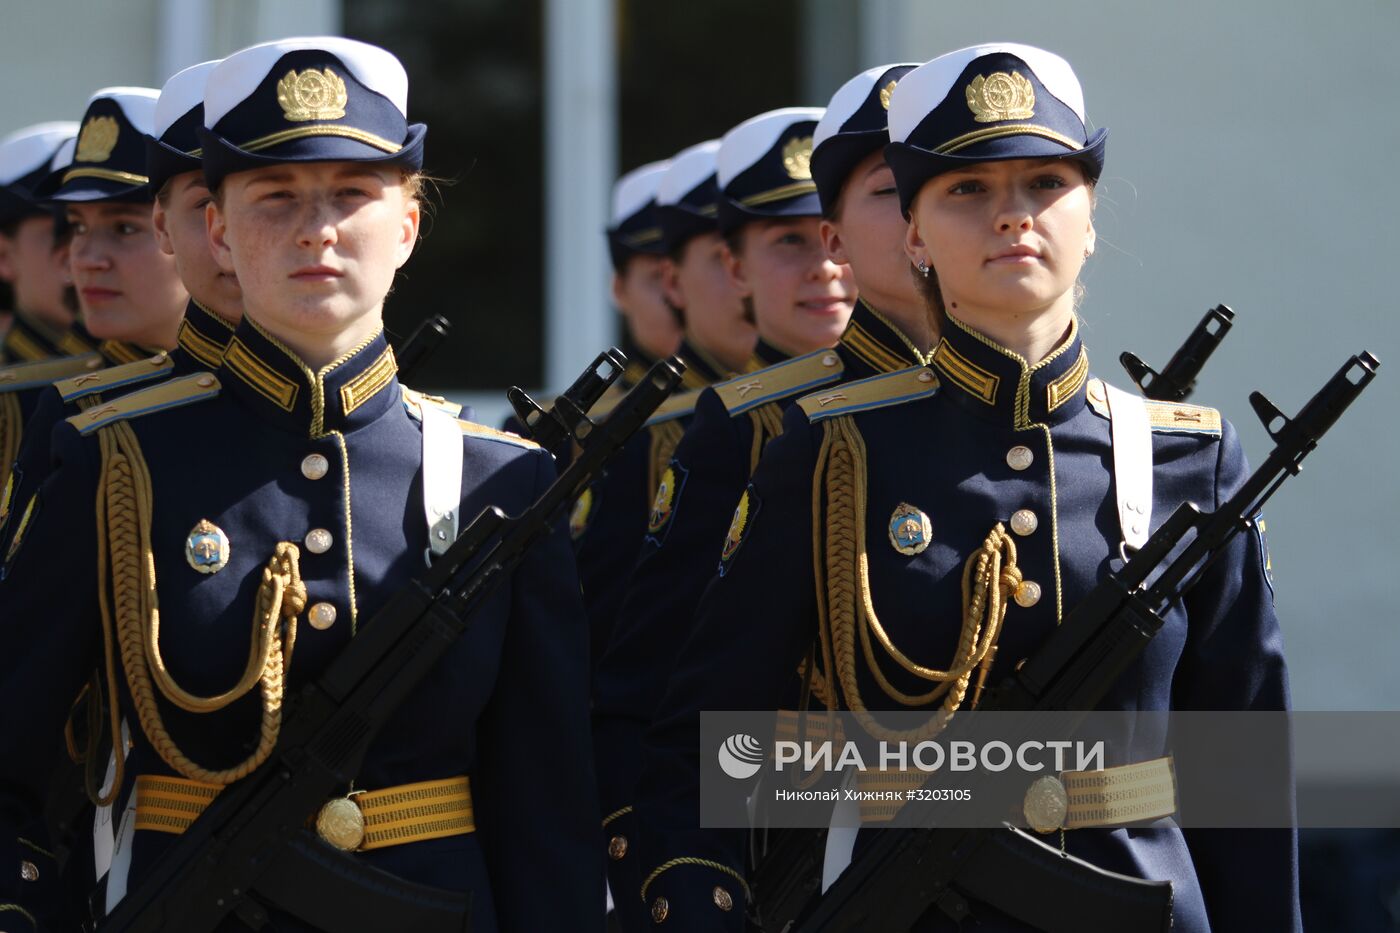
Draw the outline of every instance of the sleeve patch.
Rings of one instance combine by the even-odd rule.
[[[662,474],[648,519],[646,540],[659,546],[663,543],[671,525],[673,516],[679,505],[680,497],[688,476],[688,470],[673,457]]]
[[[724,576],[732,564],[733,559],[745,540],[761,507],[761,502],[751,483],[743,494],[735,510],[723,544],[718,570],[719,576]]]
[[[596,493],[592,486],[583,491],[572,507],[569,520],[569,531],[571,538],[576,541],[587,531],[594,509]]]
[[[37,492],[29,498],[4,557],[4,564],[7,568],[18,553],[26,534],[38,512],[39,496]]]

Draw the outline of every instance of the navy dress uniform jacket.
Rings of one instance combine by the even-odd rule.
[[[6,484],[0,495],[0,556],[8,548],[12,504],[26,501],[47,475],[52,459],[50,440],[55,424],[86,407],[100,402],[104,396],[113,397],[166,378],[182,376],[196,371],[217,369],[235,326],[191,299],[178,334],[176,348],[170,351],[145,351],[134,345],[107,340],[98,347],[107,367],[32,389],[32,412],[25,423],[23,437],[15,463],[5,465]]]
[[[693,418],[669,465],[668,489],[654,500],[640,552],[609,645],[594,673],[594,738],[611,886],[625,907],[630,929],[640,924],[639,871],[635,848],[636,822],[633,807],[641,766],[642,738],[663,695],[675,659],[690,634],[694,610],[716,566],[733,509],[751,475],[755,458],[774,436],[764,427],[798,397],[816,388],[919,365],[925,357],[884,317],[860,300],[838,346],[745,374],[701,391]],[[777,351],[760,344],[759,358],[782,357]]]
[[[650,477],[666,462],[690,419],[697,391],[725,376],[718,363],[686,342],[677,353],[687,366],[679,391],[666,401],[644,428],[630,439],[602,476],[578,502],[570,522],[590,630],[591,656],[595,664],[607,645],[646,529],[648,511],[655,493]]]
[[[395,377],[392,353],[382,335],[316,373],[249,321],[243,322],[218,372],[187,377],[195,387],[211,385],[204,398],[129,419],[149,465],[155,498],[151,543],[159,598],[162,655],[177,684],[201,696],[229,689],[246,663],[259,577],[277,542],[297,542],[308,599],[290,666],[289,691],[313,679],[397,588],[423,569],[428,536],[422,494],[422,432]],[[476,832],[378,849],[353,856],[411,881],[471,893],[473,932],[600,929],[603,916],[603,865],[596,845],[597,815],[587,714],[587,639],[569,542],[560,532],[541,542],[378,736],[354,785],[369,790],[466,774],[471,781]],[[70,704],[102,655],[92,520],[99,465],[98,442],[64,421],[54,433],[55,468],[38,492],[26,528],[17,529],[0,592],[0,696],[19,716],[0,733],[0,838],[10,866],[23,857],[40,866],[38,882],[8,871],[0,885],[0,903],[39,906],[47,872],[38,840],[16,841],[31,827]],[[527,441],[465,423],[460,514],[470,517],[491,504],[517,514],[554,479],[550,459]],[[257,741],[261,707],[257,689],[219,712],[193,715],[159,698],[159,709],[180,750],[205,768],[227,767],[246,758]],[[143,733],[123,681],[120,703],[133,737],[121,806],[137,775],[173,774]],[[195,572],[185,554],[192,530],[203,519],[227,534],[228,564],[211,575]],[[133,842],[128,890],[135,887],[171,836],[138,829]],[[122,409],[148,407],[138,393],[73,419],[123,418]],[[314,549],[301,543],[314,528],[327,533]],[[181,381],[173,380],[144,393],[167,396]]]
[[[1038,602],[1009,605],[990,684],[1040,644],[1057,623],[1118,560],[1120,532],[1114,495],[1109,412],[1090,392],[1088,361],[1075,327],[1065,345],[1036,367],[951,319],[930,370],[914,370],[843,386],[839,394],[817,392],[788,410],[784,434],[770,445],[745,495],[747,521],[732,526],[720,574],[710,583],[647,742],[638,806],[644,872],[657,872],[646,900],[665,899],[667,929],[739,929],[738,909],[721,915],[717,885],[741,904],[740,833],[698,829],[699,711],[776,709],[785,700],[792,672],[817,641],[813,533],[830,530],[832,502],[822,495],[824,513],[814,523],[812,478],[824,435],[837,416],[850,416],[868,448],[866,528],[870,594],[892,644],[919,663],[943,668],[952,655],[962,618],[960,589],[963,564],[994,526],[1027,509],[1039,520],[1016,540],[1023,577],[1040,585]],[[1165,627],[1101,705],[1104,710],[1276,710],[1289,708],[1287,675],[1261,536],[1242,535],[1166,619]],[[1174,883],[1175,929],[1189,932],[1300,929],[1295,834],[1292,830],[1182,830],[1168,818],[1144,828],[1080,829],[1065,833],[1067,850],[1105,869]],[[1214,509],[1244,481],[1247,466],[1234,430],[1211,409],[1157,404],[1152,410],[1153,530],[1184,500]],[[927,548],[911,556],[897,551],[889,537],[890,518],[905,504],[927,514],[932,529]],[[903,708],[883,693],[861,658],[855,675],[870,710]],[[1026,929],[983,904],[972,904],[981,931]],[[891,681],[904,692],[928,689],[881,654]],[[918,929],[953,929],[935,909]],[[858,859],[871,831],[861,831],[854,856]],[[686,857],[709,861],[709,866],[673,862]]]

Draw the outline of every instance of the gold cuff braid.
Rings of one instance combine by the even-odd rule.
[[[711,860],[693,857],[682,857],[669,860],[651,872],[640,888],[641,900],[645,903],[647,899],[647,892],[651,884],[661,875],[672,868],[688,865],[707,867],[733,877],[739,883],[747,901],[750,897],[749,887],[743,877],[735,870],[721,863]]]

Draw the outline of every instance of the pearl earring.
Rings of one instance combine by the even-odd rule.
[[[920,260],[917,265],[917,270],[922,276],[927,277],[930,271],[926,261]]]

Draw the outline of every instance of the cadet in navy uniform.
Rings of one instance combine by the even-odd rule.
[[[268,43],[240,51],[209,72],[201,141],[210,191],[209,236],[221,267],[238,275],[246,312],[217,370],[167,380],[77,414],[54,434],[55,471],[23,506],[0,589],[0,697],[26,706],[25,719],[0,735],[0,833],[11,869],[0,891],[0,914],[9,930],[46,921],[53,870],[31,821],[69,705],[96,668],[119,674],[96,684],[130,732],[130,747],[107,794],[122,817],[104,895],[108,908],[144,880],[154,860],[215,793],[257,767],[279,735],[282,694],[315,678],[386,600],[453,539],[458,521],[491,504],[518,513],[554,478],[549,457],[521,439],[457,420],[400,386],[382,325],[382,301],[419,235],[417,189],[426,127],[407,123],[407,79],[401,64],[384,50],[346,39],[324,37]],[[470,895],[472,931],[596,930],[602,925],[603,879],[587,717],[586,632],[567,539],[560,533],[542,541],[389,723],[337,807],[367,814],[363,833],[323,831],[323,838],[353,858],[404,878]],[[305,929],[302,923],[273,910],[273,929]],[[392,929],[394,916],[365,916],[365,928]],[[73,533],[91,522],[100,495],[98,533]],[[151,654],[116,650],[148,638]]]
[[[22,501],[42,482],[51,460],[49,444],[53,425],[81,409],[102,403],[103,394],[122,393],[167,377],[216,368],[241,316],[241,297],[235,276],[219,269],[210,250],[203,216],[210,199],[198,157],[188,153],[200,151],[197,129],[201,122],[205,78],[217,62],[211,61],[182,70],[165,83],[153,111],[153,134],[144,139],[144,192],[153,195],[154,206],[149,225],[162,257],[151,253],[148,273],[156,278],[177,275],[190,297],[172,349],[133,345],[113,338],[98,345],[104,362],[115,364],[96,371],[86,371],[33,390],[38,397],[25,429],[24,443],[0,505],[0,554],[8,541],[6,517],[14,500]],[[163,326],[170,311],[163,301],[150,309],[137,307],[127,317],[107,326],[109,336],[145,330],[150,317]],[[121,197],[140,198],[141,192],[127,191],[128,183],[99,178],[80,180],[83,185],[119,186],[111,192]],[[54,196],[65,205],[65,188],[61,185]],[[86,197],[92,190],[84,186],[75,193]]]
[[[669,165],[669,159],[642,165],[619,178],[612,191],[612,221],[607,231],[609,252],[613,268],[611,291],[613,302],[624,321],[624,350],[629,359],[627,382],[632,385],[639,381],[651,363],[677,352],[683,335],[680,320],[674,309],[667,305],[662,285],[667,262],[656,202],[657,189]]]
[[[145,176],[145,133],[151,128],[158,92],[143,88],[116,87],[99,90],[90,99],[73,149],[34,190],[35,196],[62,207],[70,234],[69,258],[79,302],[82,325],[73,329],[95,344],[91,351],[67,357],[14,365],[0,372],[0,396],[16,393],[17,402],[0,403],[1,433],[18,440],[37,411],[41,395],[55,380],[91,375],[104,367],[148,360],[158,352],[172,349],[188,297],[172,259],[161,252],[152,233],[151,203],[154,198]],[[55,407],[35,427],[45,433],[59,414]],[[8,509],[0,500],[0,527]],[[15,412],[23,419],[16,425]]]
[[[613,302],[624,323],[622,349],[628,360],[623,372],[597,404],[599,414],[605,412],[633,386],[641,381],[653,363],[676,352],[682,339],[679,316],[666,301],[662,286],[667,260],[655,202],[657,187],[669,163],[661,161],[646,164],[625,174],[613,185],[611,221],[606,233],[613,270],[611,289]],[[523,435],[529,433],[513,413],[504,420],[503,429]],[[559,457],[561,470],[572,456],[572,448],[566,447]]]
[[[1023,45],[988,45],[948,54],[906,74],[891,95],[889,160],[910,225],[905,248],[947,323],[931,364],[815,392],[787,411],[784,434],[770,445],[734,516],[695,626],[648,737],[638,805],[646,898],[654,922],[681,929],[740,929],[744,891],[737,833],[697,827],[700,710],[774,708],[785,701],[796,665],[812,656],[841,708],[856,711],[973,708],[982,670],[995,682],[1032,651],[1099,579],[1184,500],[1213,509],[1243,481],[1246,467],[1236,432],[1213,409],[1148,402],[1091,378],[1074,305],[1078,272],[1093,249],[1092,194],[1103,165],[1105,130],[1089,133],[1078,79],[1063,58]],[[1287,676],[1260,537],[1241,538],[1167,618],[1165,627],[1102,704],[1104,709],[1287,709]],[[1183,831],[1169,820],[1116,830],[1128,818],[1106,797],[1097,828],[1060,827],[1064,849],[1108,870],[1174,882],[1175,930],[1299,929],[1295,842],[1292,831]],[[978,930],[1028,930],[985,903],[972,903]],[[917,929],[955,928],[935,907]],[[985,558],[990,571],[973,574],[964,595],[964,567]],[[871,731],[881,739],[902,737],[866,716]],[[1000,637],[967,638],[978,624]],[[1148,768],[1170,779],[1169,766],[1159,759]],[[853,841],[858,860],[869,832]]]
[[[850,266],[831,262],[821,244],[820,200],[810,166],[812,139],[824,111],[813,108],[783,108],[748,119],[725,135],[718,154],[719,220],[730,250],[728,264],[753,313],[760,339],[750,373],[701,391],[694,419],[663,474],[648,519],[645,538],[609,650],[595,675],[595,740],[613,890],[627,893],[623,903],[634,927],[644,922],[635,894],[640,884],[629,840],[635,838],[631,808],[640,760],[641,736],[662,693],[670,665],[689,631],[690,614],[711,568],[705,566],[765,442],[781,424],[782,403],[807,387],[840,379],[841,358],[829,348],[850,320],[854,293]],[[875,339],[859,327],[871,354],[900,360],[897,369],[922,361],[922,354],[876,349]],[[897,347],[904,347],[871,315],[876,327]]]
[[[753,348],[754,330],[723,264],[725,246],[717,226],[718,192],[715,181],[717,142],[690,147],[674,158],[658,185],[657,205],[670,264],[666,270],[667,299],[683,318],[685,335],[678,353],[688,367],[679,391],[668,399],[609,467],[607,474],[578,500],[570,521],[591,629],[591,655],[595,662],[606,646],[647,524],[647,516],[662,473],[689,421],[700,389],[745,368]]]
[[[79,124],[69,121],[56,121],[27,126],[0,139],[0,311],[9,312],[8,327],[0,331],[0,363],[43,360],[62,353],[58,345],[73,322],[73,313],[62,301],[67,254],[62,252],[56,228],[62,217],[35,200],[31,189],[47,175],[57,151],[77,134]]]

